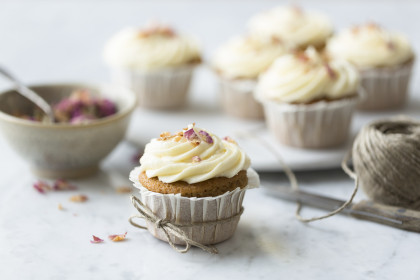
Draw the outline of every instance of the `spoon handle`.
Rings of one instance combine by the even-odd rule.
[[[50,105],[41,97],[35,92],[23,84],[17,79],[9,72],[2,67],[0,65],[0,73],[14,84],[17,91],[19,93],[27,98],[39,107],[48,117],[53,123],[54,121],[54,114],[52,110]]]

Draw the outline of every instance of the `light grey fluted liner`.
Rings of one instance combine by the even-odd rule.
[[[268,100],[263,102],[268,130],[283,144],[290,146],[302,148],[324,148],[336,146],[346,141],[348,137],[353,113],[359,97],[353,97],[329,102],[321,101],[311,104],[302,104],[297,105],[291,104],[282,104]]]
[[[230,115],[242,118],[255,119],[263,119],[264,115],[263,108],[260,102],[257,101],[254,97],[254,90],[255,90],[257,81],[254,79],[245,79],[231,80],[219,77],[221,99],[223,108],[226,113]]]
[[[256,172],[252,169],[247,169],[248,179],[248,185],[242,189],[239,188],[216,197],[191,198],[187,197],[183,197],[179,194],[162,194],[149,191],[139,183],[138,177],[140,173],[138,166],[130,174],[130,180],[134,183],[133,185],[140,190],[140,199],[153,213],[162,219],[166,219],[173,223],[182,224],[198,223],[208,221],[216,221],[220,219],[228,218],[240,213],[244,197],[246,190],[259,187],[259,178]],[[204,245],[216,244],[230,238],[235,232],[240,216],[231,221],[214,225],[199,225],[182,228],[189,238]],[[167,238],[161,229],[157,229],[155,224],[148,222],[147,227],[150,233],[157,238],[167,242]],[[180,245],[185,244],[182,240],[171,236],[173,242]]]
[[[130,88],[137,93],[139,106],[154,109],[176,108],[185,105],[187,101],[187,96],[193,72],[196,65],[186,65],[188,66],[177,67],[151,71],[137,71],[128,69],[116,68],[112,68],[112,78],[113,82]]]
[[[375,68],[360,70],[361,83],[366,92],[366,98],[359,103],[358,108],[362,110],[379,110],[396,109],[401,107],[405,104],[408,94],[409,84],[414,62],[414,58],[413,60],[402,65],[394,67]]]

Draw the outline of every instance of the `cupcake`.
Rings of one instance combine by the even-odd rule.
[[[409,42],[403,35],[395,32],[391,32],[384,29],[376,24],[372,23],[354,27],[343,31],[329,40],[326,48],[329,56],[335,58],[344,59],[354,64],[360,73],[361,79],[361,83],[366,92],[366,98],[359,103],[359,108],[365,110],[376,110],[395,109],[400,107],[405,103],[407,95],[409,82],[414,62],[414,54]]]
[[[220,83],[222,105],[225,112],[231,115],[244,118],[249,118],[260,119],[264,117],[263,109],[260,103],[255,100],[253,94],[256,84],[258,75],[267,69],[276,58],[285,53],[286,49],[283,43],[275,38],[265,39],[263,40],[247,36],[233,38],[218,49],[213,60],[213,67],[218,75]]]
[[[159,138],[153,139],[146,145],[144,154],[140,160],[140,166],[131,171],[130,178],[140,191],[140,201],[160,219],[175,224],[193,241],[203,245],[219,243],[229,238],[233,235],[243,209],[242,204],[246,189],[258,187],[259,183],[258,175],[250,168],[250,159],[238,145],[229,137],[221,139],[207,130],[192,125],[174,134],[166,132],[161,134]],[[167,236],[155,223],[147,222],[147,227],[151,234],[160,239],[168,242]],[[171,241],[175,244],[185,244],[184,240],[169,234]]]
[[[251,18],[248,24],[249,31],[255,36],[268,38],[275,37],[298,49],[305,50],[308,46],[312,46],[320,50],[324,47],[327,39],[332,35],[333,29],[331,22],[326,16],[320,13],[311,11],[304,11],[298,7],[294,6],[280,6],[265,12],[260,13]]]
[[[131,28],[127,28],[113,36],[107,43],[105,47],[104,54],[105,61],[111,68],[113,81],[131,88],[138,94],[139,105],[148,108],[173,108],[183,106],[186,102],[187,94],[194,68],[201,62],[199,46],[194,39],[175,33],[175,31],[168,27],[160,25],[154,25],[143,29]]]
[[[342,144],[348,137],[353,111],[358,99],[359,77],[357,70],[348,62],[341,60],[326,61],[314,48],[309,48],[304,52],[296,52],[279,57],[265,73],[260,76],[256,91],[256,98],[263,103],[268,128],[280,143],[290,146],[302,148],[327,148]]]

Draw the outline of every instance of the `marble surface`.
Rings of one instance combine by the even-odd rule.
[[[244,201],[245,211],[233,238],[217,246],[220,251],[219,255],[211,255],[195,248],[186,254],[176,253],[165,243],[155,239],[147,232],[132,227],[126,220],[135,211],[129,202],[129,194],[119,194],[114,190],[121,185],[129,186],[128,173],[134,166],[130,159],[138,148],[125,141],[104,161],[101,172],[92,178],[71,181],[79,187],[78,191],[54,192],[43,195],[36,192],[31,186],[36,180],[23,160],[18,157],[0,136],[0,193],[0,279],[227,279],[420,279],[420,243],[418,234],[404,231],[339,215],[332,218],[310,224],[302,224],[294,218],[295,205],[269,197],[264,192],[265,187],[288,184],[282,173],[261,173],[262,187],[248,192]],[[255,12],[277,4],[272,1],[185,1],[2,1],[0,5],[0,62],[18,74],[25,82],[64,81],[108,81],[107,70],[102,63],[100,51],[106,38],[126,24],[140,24],[151,18],[163,18],[202,40],[208,57],[214,48],[231,35],[243,31],[246,19]],[[412,39],[416,52],[420,54],[420,40],[416,25],[420,4],[414,1],[358,1],[300,1],[305,7],[318,9],[329,13],[338,28],[366,20],[376,20],[388,26],[405,32]],[[296,173],[302,188],[340,198],[347,198],[354,184],[340,169]],[[214,79],[207,69],[202,68],[194,82],[190,106],[202,100],[212,101],[216,99]],[[107,239],[107,235],[128,232],[126,241],[117,243],[90,244],[91,234]],[[70,195],[86,194],[90,199],[81,205],[69,201]],[[419,74],[415,73],[411,95],[419,97],[420,93]],[[309,216],[321,214],[318,210],[305,208],[303,214]],[[363,199],[363,194],[359,193],[356,200]],[[132,123],[130,129],[136,129],[136,123]],[[63,211],[57,208],[61,202]],[[154,125],[153,119],[147,121]]]

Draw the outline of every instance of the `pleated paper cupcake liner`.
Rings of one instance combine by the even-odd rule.
[[[401,108],[405,103],[407,99],[410,79],[414,63],[414,59],[411,61],[399,66],[383,68],[373,68],[360,70],[361,79],[361,83],[366,92],[366,98],[359,103],[358,109],[365,110],[389,110]]]
[[[256,172],[252,169],[247,169],[248,181],[248,185],[242,189],[239,188],[216,197],[204,197],[200,198],[192,197],[183,197],[179,194],[162,194],[150,191],[144,187],[139,182],[138,177],[140,173],[139,166],[130,173],[130,179],[135,187],[140,190],[139,195],[140,200],[158,217],[176,224],[197,224],[192,226],[182,227],[182,229],[190,239],[204,245],[216,244],[230,238],[234,233],[240,218],[240,214],[242,210],[242,205],[246,190],[259,187],[259,178]],[[149,232],[157,238],[167,242],[167,238],[162,229],[158,229],[154,223],[146,222],[147,227]],[[216,221],[233,217],[230,221],[207,225],[198,223]],[[170,234],[170,236],[174,244],[185,244],[183,241]]]
[[[348,138],[353,113],[359,97],[354,97],[331,101],[321,101],[311,104],[281,104],[268,100],[263,102],[266,118],[267,126],[270,131],[279,142],[285,145],[301,148],[327,148],[336,146],[345,142]]]
[[[254,119],[263,119],[264,115],[263,108],[260,102],[256,101],[254,97],[254,90],[255,90],[257,81],[255,79],[251,79],[231,80],[219,77],[221,101],[223,109],[227,114],[237,117],[241,118]]]
[[[112,69],[112,79],[114,83],[120,84],[132,89],[137,93],[139,106],[154,109],[178,108],[186,104],[187,100],[187,96],[194,69],[197,65],[186,65],[188,66],[177,67],[151,71],[137,71],[128,69],[116,68]]]

